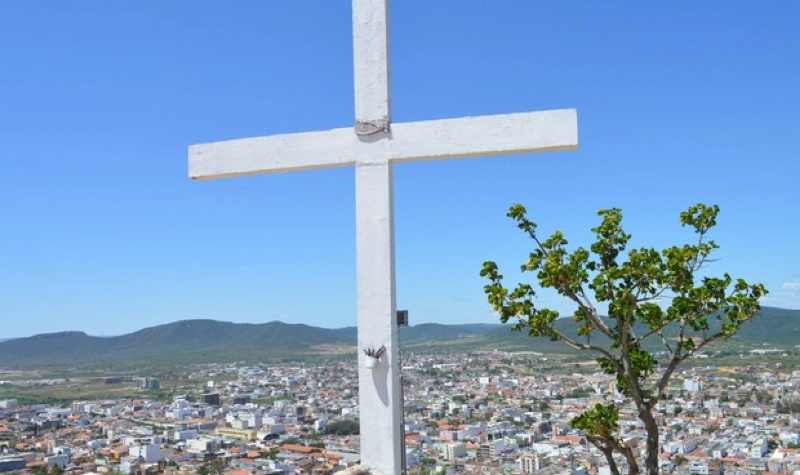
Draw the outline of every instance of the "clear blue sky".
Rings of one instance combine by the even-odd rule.
[[[351,168],[201,182],[187,179],[187,145],[211,141],[349,126],[353,121],[350,0],[110,2],[0,1],[0,338],[71,329],[107,336],[189,317],[245,322],[286,321],[333,327],[355,325],[354,182]],[[800,218],[798,142],[800,135],[800,3],[715,1],[638,2],[394,0],[391,6],[393,118],[396,122],[569,107],[578,108],[581,149],[576,152],[407,164],[395,167],[398,305],[411,311],[412,322],[496,322],[484,298],[478,271],[483,260],[494,259],[513,276],[530,246],[504,215],[511,203],[523,202],[544,231],[562,229],[575,244],[587,244],[597,208],[622,207],[635,245],[665,246],[692,238],[677,222],[679,211],[696,202],[718,203],[723,209],[715,238],[723,247],[710,270],[765,283],[772,292],[766,304],[800,309]],[[567,310],[545,295],[544,303]]]

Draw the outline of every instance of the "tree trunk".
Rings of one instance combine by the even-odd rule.
[[[640,472],[636,457],[634,455],[633,451],[630,446],[622,445],[622,452],[626,459],[628,464],[628,475],[639,475]]]
[[[646,446],[647,452],[645,464],[647,475],[659,475],[659,430],[657,424],[651,414],[647,413],[651,416],[646,419],[648,420],[643,420],[646,426],[647,436]]]
[[[619,471],[618,467],[613,457],[613,451],[609,449],[605,450],[601,449],[609,465],[610,470],[612,475],[621,475]]]

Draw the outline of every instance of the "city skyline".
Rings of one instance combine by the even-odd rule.
[[[354,186],[352,169],[336,169],[195,184],[186,177],[186,146],[197,142],[350,126],[353,115],[349,2],[275,2],[232,5],[179,2],[139,7],[92,2],[69,6],[52,2],[49,9],[11,3],[0,6],[0,41],[20,46],[0,51],[0,58],[11,73],[0,78],[0,102],[6,104],[0,123],[0,152],[6,172],[0,178],[0,211],[7,222],[0,243],[0,308],[5,322],[0,337],[16,337],[51,331],[96,329],[90,334],[111,335],[183,319],[202,318],[251,323],[278,320],[329,327],[355,326]],[[760,5],[721,3],[619,6],[506,4],[489,7],[478,2],[439,2],[429,5],[394,2],[391,13],[393,115],[400,121],[574,107],[579,110],[579,152],[395,166],[398,307],[411,309],[412,323],[498,323],[484,299],[478,271],[483,260],[494,259],[506,270],[521,265],[530,247],[504,215],[511,203],[522,202],[545,233],[561,228],[575,245],[587,245],[598,208],[621,207],[634,245],[663,246],[691,241],[691,231],[679,228],[678,213],[697,202],[716,203],[723,208],[714,238],[722,247],[709,271],[764,283],[771,292],[764,305],[800,309],[800,286],[796,178],[800,171],[791,142],[798,123],[793,114],[800,102],[793,80],[800,72],[796,48],[800,36],[791,23],[800,8],[788,2]],[[546,293],[541,302],[568,312]]]

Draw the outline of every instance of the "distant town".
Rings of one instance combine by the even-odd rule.
[[[355,359],[269,364],[196,364],[181,375],[170,374],[173,394],[165,393],[160,377],[111,376],[94,381],[99,386],[126,388],[133,396],[42,405],[13,399],[0,399],[0,472],[37,475],[64,474],[176,474],[225,475],[333,474],[359,463],[358,419],[369,414],[359,415]],[[604,457],[577,431],[568,422],[591,404],[612,402],[629,409],[610,377],[599,372],[592,362],[562,362],[562,371],[537,370],[553,362],[542,354],[493,351],[436,355],[404,354],[403,370],[405,407],[405,462],[407,474],[497,474],[610,475]],[[780,363],[748,364],[749,355],[742,355],[740,367],[715,366],[713,357],[677,375],[665,401],[658,402],[657,412],[662,429],[661,473],[683,475],[800,474],[800,400],[800,370],[783,370]],[[21,379],[21,372],[7,371],[3,387],[76,385],[81,379]],[[635,442],[643,436],[632,412],[622,410],[624,441]],[[173,392],[190,387],[185,395]]]

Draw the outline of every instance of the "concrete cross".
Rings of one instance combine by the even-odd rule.
[[[259,137],[196,145],[189,147],[189,174],[192,179],[208,179],[355,165],[358,343],[359,349],[387,347],[377,368],[365,368],[366,356],[359,350],[359,397],[362,463],[386,475],[400,475],[402,468],[402,404],[400,388],[397,328],[396,324],[392,173],[393,163],[479,156],[528,153],[577,149],[577,119],[575,110],[558,110],[392,124],[390,120],[387,0],[352,0],[355,100],[355,128]]]

